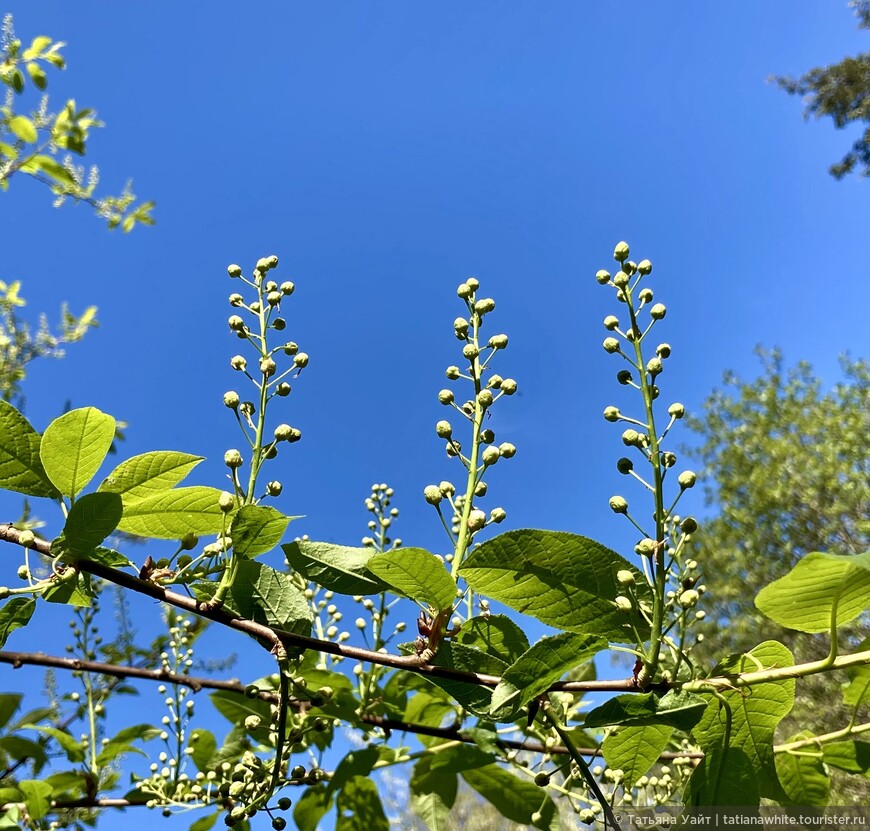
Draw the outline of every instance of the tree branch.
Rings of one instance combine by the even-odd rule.
[[[77,560],[74,567],[127,589],[153,598],[190,613],[271,643],[277,638],[285,646],[324,653],[398,669],[405,669],[419,674],[494,688],[500,683],[501,677],[445,668],[421,662],[418,656],[403,656],[386,654],[292,633],[239,617],[219,608],[211,608],[196,599],[174,592],[156,583],[144,580],[124,572],[87,559]],[[557,682],[549,687],[548,691],[588,692],[593,691],[620,692],[640,692],[635,678],[612,681]],[[20,532],[10,524],[0,524],[0,540],[20,545]],[[37,539],[30,548],[46,556],[50,556],[50,542]],[[667,690],[669,684],[651,685],[648,689]]]

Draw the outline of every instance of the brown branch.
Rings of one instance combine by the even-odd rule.
[[[399,669],[405,669],[419,674],[494,688],[500,683],[501,677],[445,668],[421,662],[418,656],[403,656],[387,654],[292,633],[242,618],[219,608],[212,608],[200,601],[172,591],[160,585],[93,561],[82,559],[74,563],[76,568],[130,590],[153,598],[190,613],[271,643],[277,638],[285,647],[300,648]],[[590,691],[639,692],[639,688],[634,678],[612,681],[558,682],[549,687],[548,691],[586,692]],[[10,524],[0,524],[0,540],[20,545],[20,532]],[[46,556],[50,556],[50,542],[37,539],[31,548]],[[652,685],[646,689],[667,690],[668,684]]]
[[[246,695],[246,686],[236,679],[226,680],[177,674],[164,670],[151,670],[107,663],[55,656],[39,653],[0,651],[0,663],[10,664],[17,669],[27,665],[45,666],[72,671],[87,671],[119,678],[135,678],[157,682],[179,684],[197,692],[206,689],[222,690]],[[472,744],[475,740],[457,727],[434,727],[387,718],[371,714],[361,714],[357,717],[364,723],[381,728],[386,732],[391,731],[424,735]],[[567,755],[569,750],[562,746],[549,747],[540,742],[497,738],[495,743],[504,748],[556,755]],[[659,756],[663,760],[683,757],[694,758],[704,758],[702,753],[691,753],[665,752]],[[261,689],[258,698],[276,703],[280,697],[276,693]],[[583,748],[579,751],[586,756],[600,756],[600,748]],[[290,704],[302,707],[309,706],[309,702],[302,700],[291,700]]]

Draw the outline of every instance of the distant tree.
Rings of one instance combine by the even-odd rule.
[[[786,370],[780,351],[758,351],[764,372],[751,382],[727,373],[723,389],[714,391],[706,401],[702,415],[689,423],[702,440],[697,452],[706,472],[708,504],[717,506],[718,514],[704,524],[698,539],[699,559],[705,563],[705,580],[716,585],[705,597],[708,625],[705,642],[696,648],[696,654],[714,655],[747,650],[763,640],[777,637],[798,654],[820,658],[828,651],[827,639],[780,628],[754,606],[756,590],[788,573],[803,556],[816,551],[856,555],[870,550],[870,453],[865,439],[870,431],[870,364],[864,360],[840,359],[844,378],[827,393],[807,362]],[[840,703],[842,677],[822,674],[802,685],[790,721],[795,732],[814,720],[811,711],[844,711],[831,717],[831,723],[848,722],[850,715]],[[870,798],[867,782],[851,776],[848,793],[839,792],[841,798],[859,795]],[[857,642],[856,629],[844,630],[844,641]]]
[[[853,123],[866,125],[862,135],[854,142],[851,149],[841,160],[830,167],[831,175],[839,179],[856,170],[863,176],[870,175],[870,52],[863,52],[853,57],[847,57],[838,63],[812,69],[798,78],[779,76],[774,78],[780,87],[789,93],[803,96],[806,104],[805,116],[825,117],[830,116],[839,130]],[[854,0],[850,4],[859,20],[859,27],[870,28],[870,0]]]

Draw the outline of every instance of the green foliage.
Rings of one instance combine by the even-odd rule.
[[[74,672],[80,690],[52,697],[53,707],[15,718],[22,698],[0,695],[0,754],[10,761],[0,783],[0,822],[76,827],[82,809],[99,812],[108,794],[126,805],[172,813],[203,809],[190,827],[203,831],[218,823],[218,808],[227,827],[247,829],[263,815],[280,831],[291,817],[299,829],[390,829],[378,781],[393,768],[404,770],[417,820],[433,831],[455,827],[459,806],[471,791],[507,822],[553,831],[572,821],[613,823],[620,806],[778,804],[824,806],[831,800],[830,768],[864,775],[869,766],[857,714],[870,698],[870,649],[839,654],[836,629],[853,625],[868,605],[866,553],[810,553],[758,594],[758,608],[783,626],[834,636],[825,659],[796,664],[787,646],[772,640],[723,658],[708,675],[697,660],[699,603],[708,594],[699,577],[711,567],[692,547],[699,522],[674,510],[696,479],[694,471],[671,472],[678,460],[667,439],[685,407],[659,404],[667,343],[646,354],[648,336],[666,315],[664,304],[650,305],[650,261],[632,262],[625,242],[614,250],[619,272],[598,271],[597,282],[614,290],[629,325],[608,316],[604,351],[626,361],[639,417],[609,405],[604,419],[626,424],[619,470],[634,477],[651,504],[640,512],[618,494],[609,506],[641,535],[632,561],[590,538],[567,532],[523,529],[483,538],[507,513],[477,508],[489,469],[517,454],[513,443],[496,444],[488,419],[518,384],[493,373],[492,363],[508,345],[506,334],[483,335],[495,306],[472,277],[457,288],[466,315],[453,322],[464,364],[447,368],[448,379],[472,387],[463,407],[449,388],[437,397],[456,412],[463,430],[442,419],[434,429],[466,490],[446,480],[423,490],[450,544],[443,558],[390,537],[398,517],[391,487],[376,484],[364,504],[372,516],[361,548],[285,537],[291,518],[267,503],[284,487],[264,477],[279,447],[300,440],[301,431],[275,420],[275,410],[311,359],[286,337],[281,307],[294,292],[293,284],[272,279],[278,257],[260,259],[249,280],[235,264],[227,270],[249,296],[231,295],[230,331],[254,357],[234,356],[230,365],[257,386],[256,405],[230,389],[223,398],[245,442],[224,452],[228,490],[185,482],[202,458],[178,451],[153,451],[123,461],[99,481],[117,426],[113,418],[89,406],[63,414],[39,434],[11,404],[0,404],[0,488],[53,501],[61,510],[53,540],[12,525],[0,525],[0,538],[22,557],[14,582],[0,589],[0,640],[21,637],[40,601],[69,605],[72,618],[70,650],[76,657],[0,652],[4,663],[39,663]],[[196,642],[207,620],[265,650],[274,660],[273,672],[246,684],[190,676]],[[793,707],[797,679],[842,669],[851,672],[842,697],[852,716],[834,731],[804,731],[777,745],[777,730]],[[103,642],[102,592],[111,583],[163,603],[167,633],[139,647],[121,602],[115,639]],[[156,684],[166,715],[109,731],[106,711],[136,678]],[[222,739],[197,725],[192,690],[203,688],[230,730]],[[592,661],[608,652],[629,654],[635,665],[629,678],[595,682]],[[531,642],[518,620],[491,610],[494,602],[555,628]],[[325,770],[344,727],[362,736],[362,743]],[[144,538],[153,553],[133,564],[117,532]],[[352,603],[359,604],[356,645],[342,622]],[[591,690],[613,694],[590,709],[582,697]],[[396,643],[418,611],[415,641]],[[864,521],[858,515],[837,521],[857,534]],[[716,456],[718,435],[701,452]],[[591,762],[601,749],[608,767]]]
[[[851,149],[841,160],[830,167],[830,173],[838,180],[857,170],[863,176],[870,175],[870,52],[864,52],[852,57],[847,57],[838,63],[812,69],[798,78],[788,76],[775,78],[779,86],[791,95],[800,95],[805,103],[805,116],[825,117],[830,116],[837,129],[842,129],[854,124],[865,126],[861,135],[853,144]],[[852,4],[862,28],[870,28],[870,10],[863,0]]]
[[[55,204],[60,205],[67,199],[89,203],[110,228],[120,227],[127,233],[137,224],[152,225],[153,202],[137,203],[129,183],[119,196],[95,196],[99,178],[97,168],[92,166],[86,177],[84,169],[73,163],[73,156],[85,156],[91,130],[103,126],[92,109],[78,107],[75,100],[69,99],[57,113],[48,112],[48,96],[42,95],[39,104],[26,114],[17,111],[12,105],[26,93],[29,84],[42,94],[48,85],[47,68],[65,69],[65,62],[61,54],[64,44],[46,36],[37,36],[26,49],[13,31],[11,14],[4,17],[2,44],[0,48],[0,80],[12,93],[0,110],[0,189],[7,190],[13,177],[18,173],[25,174],[48,186],[55,196]]]

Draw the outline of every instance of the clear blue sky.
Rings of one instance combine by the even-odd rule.
[[[123,454],[174,448],[208,456],[195,481],[221,486],[223,451],[239,441],[220,395],[238,381],[227,364],[238,343],[227,334],[227,265],[277,253],[280,277],[297,282],[287,331],[312,357],[281,418],[303,430],[303,441],[281,455],[275,473],[286,485],[277,507],[306,517],[292,528],[320,539],[354,544],[365,531],[363,500],[374,480],[395,487],[403,540],[440,550],[443,533],[420,495],[424,484],[457,475],[433,433],[444,367],[458,361],[456,284],[473,274],[499,303],[492,324],[512,340],[496,371],[517,378],[522,393],[496,407],[492,429],[520,448],[515,460],[492,471],[489,505],[508,509],[507,527],[551,527],[583,533],[629,553],[633,534],[607,510],[607,498],[627,485],[615,472],[620,430],[600,418],[604,405],[629,401],[613,379],[617,363],[599,348],[614,296],[593,281],[620,238],[654,263],[652,286],[669,309],[662,336],[675,348],[662,381],[664,397],[696,410],[727,368],[754,375],[756,343],[783,347],[787,360],[810,359],[827,382],[836,379],[839,352],[869,352],[863,287],[870,248],[867,180],[833,181],[826,170],[856,137],[801,118],[801,104],[765,81],[770,74],[796,74],[868,47],[845,2],[685,3],[277,3],[148,4],[6,0],[22,38],[44,33],[67,42],[68,72],[49,76],[53,101],[73,94],[108,123],[90,142],[106,188],[118,190],[130,175],[141,197],[157,200],[156,228],[109,234],[85,207],[52,211],[48,193],[20,177],[0,202],[3,239],[0,280],[22,279],[29,312],[99,304],[101,325],[62,362],[34,364],[26,387],[28,415],[41,430],[64,404],[95,405],[130,424]],[[46,648],[36,635],[19,634],[9,646]],[[4,514],[15,516],[18,502],[3,497]]]

